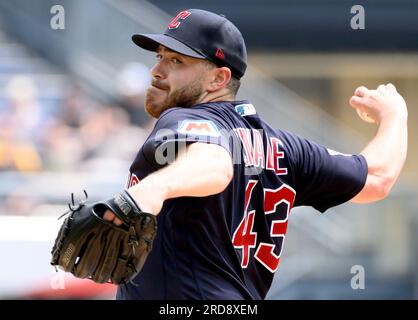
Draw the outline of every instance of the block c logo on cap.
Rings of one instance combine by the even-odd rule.
[[[168,27],[171,31],[171,29],[176,29],[180,26],[181,22],[179,22],[179,20],[183,20],[190,16],[191,14],[192,13],[186,10],[185,11],[181,11],[169,24]]]

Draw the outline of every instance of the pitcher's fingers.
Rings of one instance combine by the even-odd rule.
[[[395,86],[391,83],[389,83],[385,86],[390,90],[391,90],[395,92],[397,91]]]
[[[386,86],[382,84],[378,86],[377,91],[381,92],[385,92],[386,90]]]
[[[368,90],[365,86],[361,86],[357,88],[354,93],[356,96],[363,97],[367,94]]]
[[[123,223],[119,218],[115,217],[113,221],[114,224],[118,226],[121,226]]]
[[[113,213],[109,210],[108,210],[104,213],[103,218],[103,219],[109,221],[113,221],[115,218],[115,214]]]
[[[356,108],[360,107],[364,105],[364,98],[357,96],[352,96],[349,101],[349,105],[350,103],[351,107]]]

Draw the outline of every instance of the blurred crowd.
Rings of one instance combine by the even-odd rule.
[[[115,81],[119,97],[113,101],[104,103],[93,99],[76,83],[71,83],[62,91],[62,96],[53,107],[43,105],[41,97],[41,90],[29,75],[16,75],[10,78],[4,90],[3,102],[0,106],[0,170],[14,170],[22,172],[69,170],[99,170],[104,169],[111,170],[110,165],[119,162],[131,161],[146,137],[152,122],[145,112],[143,107],[144,95],[149,82],[149,70],[144,66],[138,63],[131,63],[121,70]]]
[[[138,63],[129,63],[115,75],[116,98],[105,102],[95,99],[73,79],[65,76],[64,84],[55,88],[57,93],[54,99],[45,99],[46,92],[51,90],[42,87],[42,81],[37,81],[32,74],[15,74],[8,78],[2,92],[0,104],[0,214],[24,215],[33,214],[35,207],[51,200],[51,192],[58,181],[54,180],[47,182],[48,190],[42,190],[44,184],[35,181],[36,190],[29,190],[25,179],[36,175],[34,179],[40,179],[46,172],[52,177],[57,173],[69,173],[73,175],[84,172],[93,175],[110,176],[128,172],[129,166],[149,133],[154,121],[146,114],[143,104],[146,90],[150,81],[149,69]],[[69,196],[62,193],[61,198]]]

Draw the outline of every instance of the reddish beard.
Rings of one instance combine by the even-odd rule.
[[[145,109],[152,117],[157,118],[166,110],[170,108],[179,107],[190,107],[198,103],[203,91],[203,87],[200,79],[198,79],[193,82],[182,87],[170,93],[169,91],[169,87],[163,85],[157,81],[153,80],[152,85],[157,88],[168,92],[167,98],[161,103],[157,103],[154,98],[150,91],[151,88],[148,89],[145,100]]]

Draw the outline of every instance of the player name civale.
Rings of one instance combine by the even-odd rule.
[[[288,174],[288,170],[286,167],[282,167],[280,163],[280,159],[284,159],[286,153],[283,151],[284,143],[279,138],[270,136],[266,145],[264,144],[262,130],[258,129],[238,128],[234,129],[235,136],[239,138],[243,151],[244,163],[246,167],[255,167],[261,170],[265,169],[273,171],[277,175],[279,176]],[[139,183],[140,179],[132,172],[128,172],[128,178],[126,187],[129,188]]]
[[[264,146],[263,139],[262,130],[242,128],[236,128],[234,131],[240,139],[244,152],[244,158],[245,166],[250,167],[257,167],[261,169],[273,170],[278,175],[286,175],[288,172],[287,168],[280,167],[280,163],[279,160],[285,157],[285,152],[280,150],[280,146],[284,146],[283,142],[276,137],[269,137],[269,140],[266,146]],[[267,147],[267,155],[265,155],[265,150]]]

